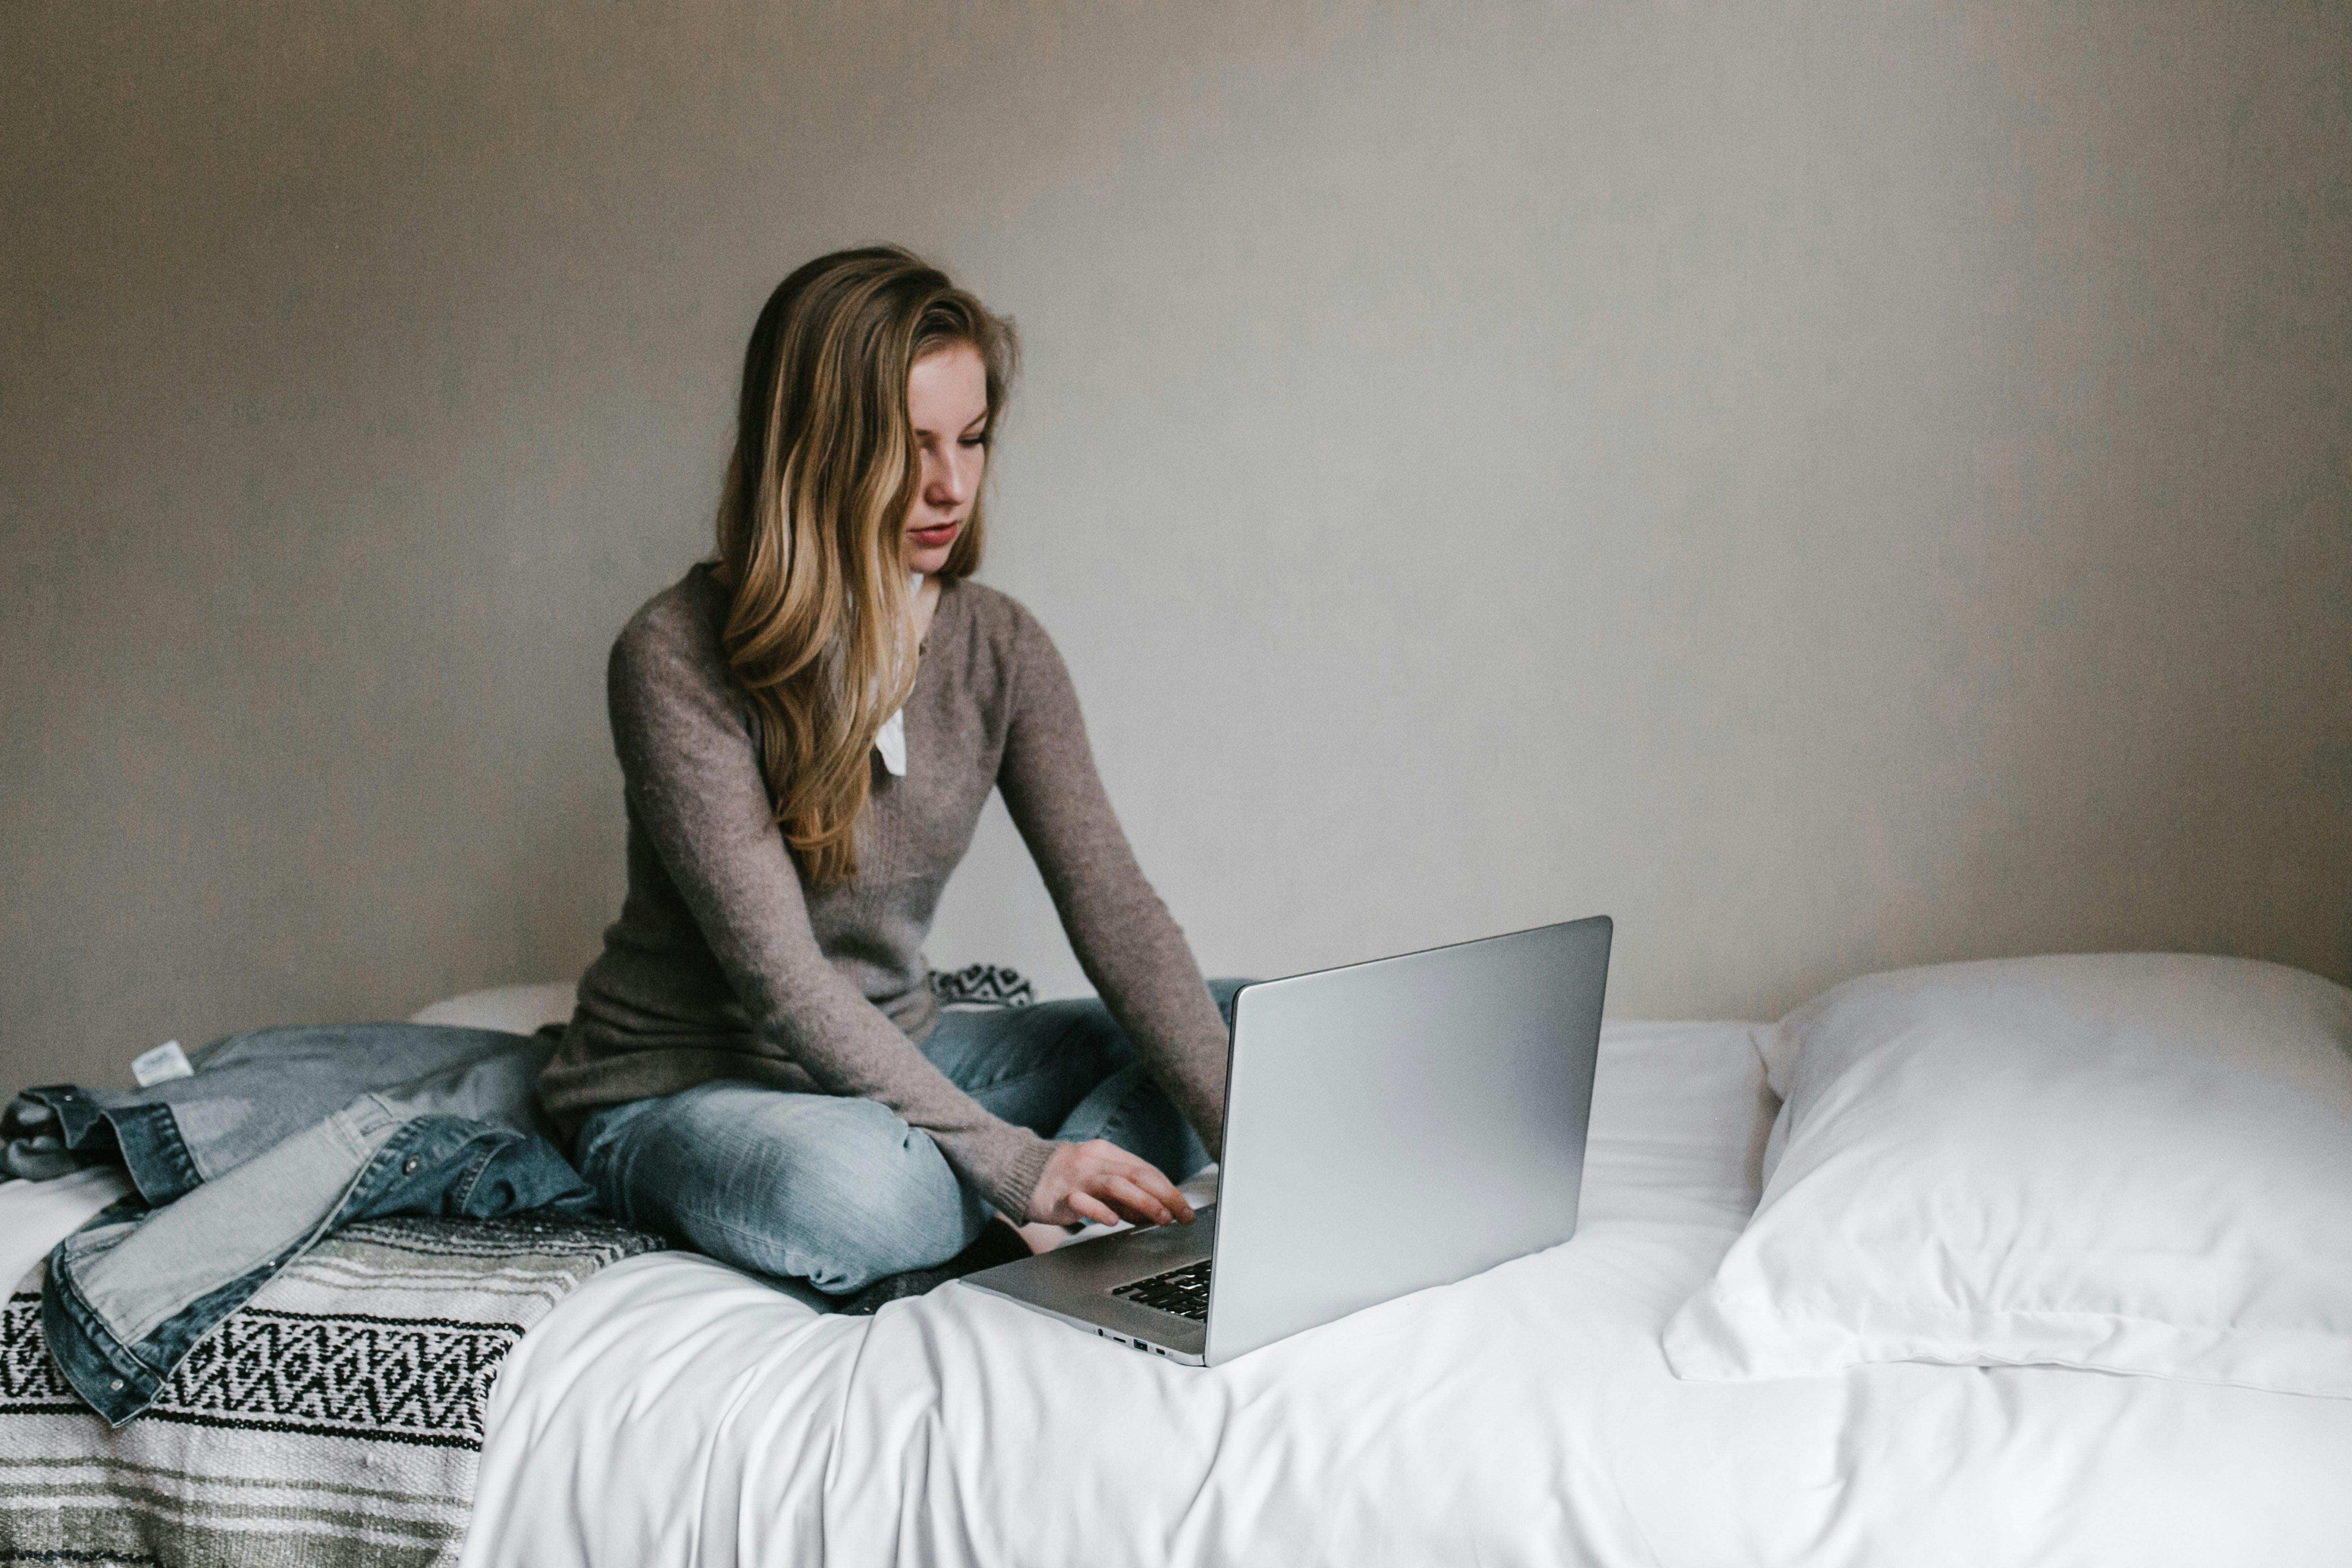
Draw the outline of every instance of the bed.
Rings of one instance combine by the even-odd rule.
[[[2053,1367],[1864,1366],[1829,1376],[1734,1382],[1678,1379],[1660,1346],[1668,1320],[1705,1284],[1755,1210],[1775,1109],[1761,1025],[1612,1023],[1604,1030],[1580,1232],[1568,1245],[1367,1311],[1213,1370],[1149,1359],[956,1284],[865,1320],[825,1315],[789,1292],[682,1252],[640,1256],[605,1268],[565,1299],[515,1345],[492,1391],[464,1564],[1234,1563],[1723,1564],[2342,1564],[2352,1553],[2352,1400]]]

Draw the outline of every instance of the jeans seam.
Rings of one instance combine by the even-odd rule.
[[[450,1211],[460,1215],[468,1213],[475,1191],[502,1146],[501,1141],[494,1135],[478,1135],[479,1146],[466,1163],[450,1189]]]
[[[1040,1060],[1031,1067],[1002,1072],[996,1077],[979,1083],[959,1083],[968,1094],[996,1088],[1001,1084],[1056,1070],[1063,1064],[1054,1060]],[[1094,1021],[1089,1013],[1078,1012],[1073,1016],[1056,1034],[1038,1047],[1041,1057],[1065,1052],[1071,1037]]]
[[[153,1205],[163,1205],[200,1185],[203,1180],[178,1127],[175,1110],[167,1101],[114,1108],[100,1113],[112,1130],[120,1153],[142,1196]],[[153,1181],[150,1171],[142,1169],[151,1160],[163,1168],[166,1181]]]
[[[86,1302],[69,1270],[63,1268],[63,1242],[50,1255],[49,1288],[43,1291],[43,1314],[53,1357],[87,1402],[114,1426],[121,1426],[162,1393],[163,1376],[108,1329],[102,1318]],[[128,1397],[99,1399],[70,1376],[73,1372],[89,1370],[79,1364],[84,1352],[92,1352],[108,1372],[121,1374]],[[60,1322],[47,1322],[53,1311]]]
[[[1051,1076],[1064,1070],[1064,1064],[1044,1063],[1025,1069],[1007,1071],[985,1081],[963,1086],[966,1093],[975,1095],[1010,1084],[1019,1083],[1031,1079]]]

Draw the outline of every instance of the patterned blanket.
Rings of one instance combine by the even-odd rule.
[[[0,1311],[0,1563],[165,1565],[169,1568],[423,1568],[457,1560],[470,1512],[490,1387],[509,1347],[571,1290],[605,1265],[662,1246],[658,1239],[603,1222],[527,1214],[502,1220],[388,1219],[353,1223],[289,1267],[195,1347],[149,1412],[114,1431],[74,1395],[51,1362],[39,1325],[38,1270]]]

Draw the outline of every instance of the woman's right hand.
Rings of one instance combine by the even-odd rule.
[[[1030,1199],[1029,1220],[1066,1226],[1090,1221],[1114,1225],[1125,1220],[1139,1226],[1192,1223],[1195,1212],[1176,1187],[1152,1164],[1108,1142],[1097,1139],[1085,1143],[1057,1143]]]

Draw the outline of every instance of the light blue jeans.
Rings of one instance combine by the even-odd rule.
[[[873,1100],[777,1090],[740,1080],[721,1080],[596,1111],[580,1128],[572,1158],[613,1215],[754,1273],[803,1279],[826,1294],[848,1294],[884,1276],[943,1263],[976,1240],[992,1209],[961,1182],[928,1134]],[[1179,1183],[1208,1163],[1202,1143],[1145,1071],[1132,1044],[1099,1001],[1085,999],[945,1014],[921,1049],[936,1067],[995,1116],[1059,1142],[1105,1139],[1147,1160]],[[1244,982],[1223,979],[1209,987],[1230,1027],[1233,995]]]

